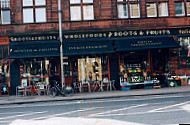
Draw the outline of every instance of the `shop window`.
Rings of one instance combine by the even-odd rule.
[[[190,15],[190,2],[186,2],[187,14],[189,17]]]
[[[10,10],[10,0],[1,0],[1,20],[2,24],[10,24],[11,23]]]
[[[109,77],[108,66],[108,57],[106,56],[104,56],[102,57],[91,58],[89,57],[78,59],[78,79],[81,83],[81,81],[83,82],[87,81],[91,82],[96,81],[101,81],[105,78],[109,79],[107,78]]]
[[[168,3],[166,2],[160,2],[159,5],[159,15],[160,17],[167,16],[168,16]]]
[[[22,86],[27,86],[31,85],[33,86],[37,84],[49,84],[49,60],[45,59],[40,59],[34,58],[32,59],[24,59],[22,60],[22,64],[20,66],[21,85]]]
[[[23,0],[23,22],[26,23],[42,22],[46,22],[46,1],[44,0]]]
[[[184,16],[185,14],[184,6],[184,2],[175,2],[175,12],[176,16]]]
[[[142,82],[147,81],[151,79],[151,76],[148,61],[148,52],[146,51],[136,51],[138,52],[133,52],[122,54],[120,56],[120,77],[122,77],[127,80],[123,80],[126,81],[130,83]]]
[[[70,13],[71,21],[75,21],[86,20],[94,20],[94,13],[93,0],[70,0]]]
[[[156,2],[152,1],[153,2],[148,2],[146,3],[147,17],[157,17],[157,16],[161,17],[168,16],[168,1],[165,1],[161,2],[157,0]]]
[[[181,48],[180,46],[179,50],[179,65],[182,66],[190,66],[190,37],[181,37],[178,39],[180,43]]]
[[[133,18],[138,18],[140,17],[140,13],[139,0],[127,0],[129,1],[125,0],[117,0],[118,16],[118,18],[130,18],[128,17]]]
[[[147,13],[147,17],[157,17],[157,14],[156,3],[147,3],[146,5]]]
[[[6,59],[6,58],[8,55],[8,46],[6,45],[2,45],[4,46],[0,46],[0,95],[7,95],[9,93],[9,89],[8,89],[10,86],[10,71],[9,60]]]

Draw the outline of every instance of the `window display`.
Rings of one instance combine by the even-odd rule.
[[[8,55],[8,47],[7,45],[4,45],[0,46],[0,95],[7,95],[9,94],[10,80],[10,60],[7,60],[6,58]]]
[[[34,86],[36,84],[49,84],[49,60],[45,59],[39,59],[36,58],[32,59],[28,59],[24,60],[24,58],[22,61],[22,65],[20,65],[20,70],[21,82],[21,86],[27,86],[32,85]]]
[[[85,82],[86,81],[91,81],[89,82],[98,81],[102,81],[104,77],[108,78],[108,57],[104,56],[102,57],[90,58],[88,57],[80,59],[78,59],[78,75],[79,81]]]
[[[138,52],[131,52],[120,55],[120,83],[122,87],[124,85],[122,84],[127,84],[128,86],[140,84],[151,84],[154,82],[152,81],[151,80],[151,74],[148,59],[148,51],[140,51]]]
[[[179,39],[178,39],[180,43],[181,48],[180,46],[179,50],[179,65],[182,66],[190,66],[190,37],[179,37]]]

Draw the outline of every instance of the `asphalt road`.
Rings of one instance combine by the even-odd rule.
[[[66,101],[41,103],[22,104],[16,105],[9,105],[5,106],[5,105],[0,106],[0,125],[26,125],[24,124],[31,125],[39,124],[42,125],[47,125],[52,124],[56,125],[64,123],[70,125],[103,125],[109,124],[109,125],[131,124],[169,124],[190,123],[190,93],[184,94],[161,95],[147,96],[137,96],[122,98],[103,99],[95,100]]]

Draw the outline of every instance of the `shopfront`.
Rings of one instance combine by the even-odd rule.
[[[72,84],[74,82],[84,82],[88,81],[88,82],[92,83],[96,81],[101,81],[104,79],[110,80],[109,61],[109,55],[114,52],[113,49],[112,42],[110,41],[100,41],[96,40],[98,41],[65,41],[64,46],[64,57],[65,55],[64,63],[64,67],[66,83],[68,84]]]
[[[104,79],[115,80],[115,84],[118,89],[122,86],[120,82],[127,82],[127,84],[140,83],[147,83],[152,84],[157,77],[166,73],[171,73],[172,69],[170,61],[171,53],[171,49],[180,47],[175,37],[180,34],[185,28],[181,29],[141,30],[104,31],[98,32],[66,32],[63,35],[63,60],[64,74],[66,83],[71,85],[75,82],[86,82],[103,81]],[[49,84],[49,79],[52,74],[56,73],[60,76],[59,40],[57,35],[46,35],[42,36],[10,37],[10,53],[9,58],[14,59],[12,63],[11,69],[11,77],[12,81],[11,85],[16,86],[20,85],[27,86],[37,83],[42,84]],[[188,64],[188,55],[185,63]],[[180,63],[184,64],[182,57]],[[18,80],[16,76],[18,76]]]
[[[0,95],[8,95],[10,90],[9,91],[10,83],[10,60],[6,59],[8,55],[8,49],[9,41],[8,37],[0,37]]]
[[[80,33],[64,35],[64,39],[65,43],[64,48],[64,54],[68,55],[71,58],[75,58],[75,63],[77,71],[77,76],[75,81],[83,82],[84,81],[96,81],[94,80],[102,81],[105,77],[111,80],[116,80],[116,85],[118,89],[121,85],[120,82],[128,82],[127,84],[139,83],[144,84],[153,84],[154,80],[156,79],[157,75],[161,75],[165,73],[169,73],[169,49],[179,47],[179,45],[171,34],[172,32],[175,34],[177,30],[160,30],[126,31],[116,31],[104,32],[96,33],[98,32],[88,33]],[[96,62],[97,67],[96,71],[92,69]],[[107,68],[103,69],[106,65]],[[103,63],[107,61],[109,63]],[[77,55],[79,56],[72,56]]]
[[[45,35],[43,36],[23,36],[11,37],[10,40],[10,51],[9,58],[13,60],[11,64],[11,74],[12,83],[11,81],[12,94],[15,94],[16,86],[20,86],[24,87],[29,86],[35,86],[37,85],[42,86],[46,86],[48,85],[50,81],[50,77],[54,74],[60,74],[60,67],[59,48],[60,46],[58,38],[56,35]]]

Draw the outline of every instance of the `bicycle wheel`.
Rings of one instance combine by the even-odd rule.
[[[54,87],[53,86],[50,90],[50,95],[51,97],[55,97],[57,94],[57,89]]]
[[[66,86],[64,90],[65,97],[66,96],[72,96],[74,92],[74,89],[70,86]]]

